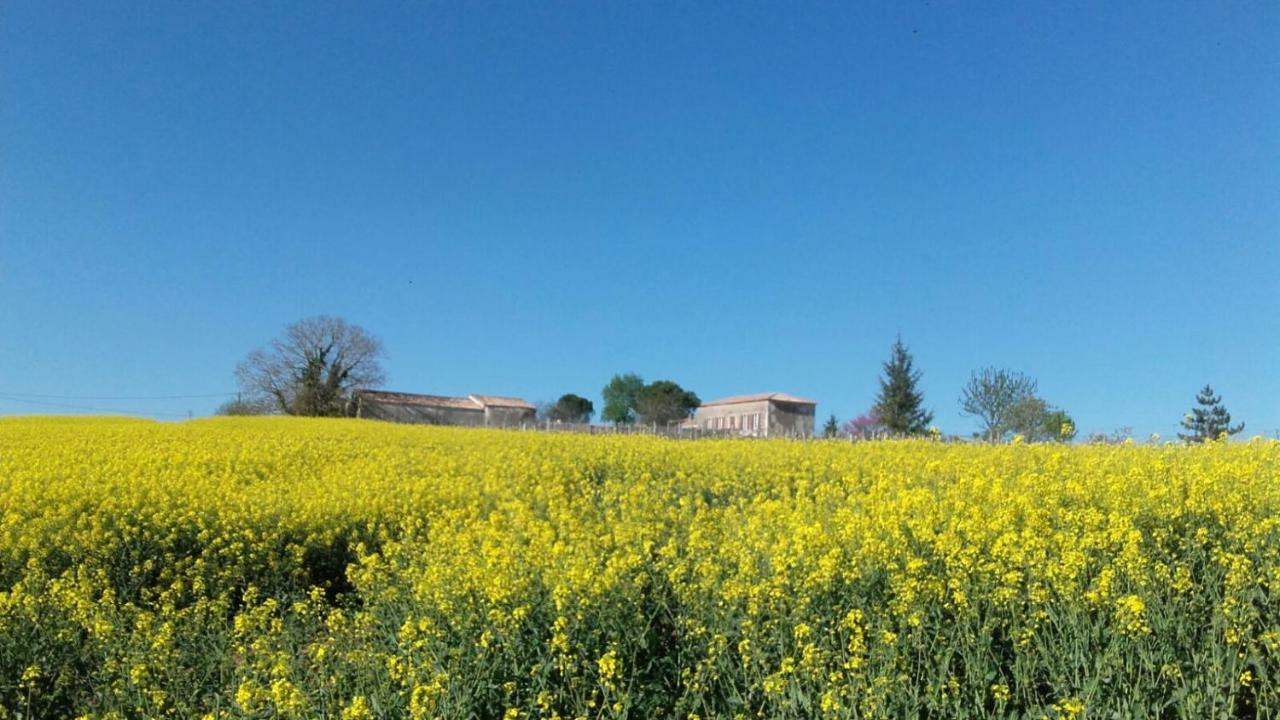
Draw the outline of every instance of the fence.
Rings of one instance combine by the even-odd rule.
[[[554,432],[567,432],[598,435],[649,435],[672,438],[688,439],[737,438],[763,437],[735,429],[712,429],[676,423],[665,425],[639,423],[616,425],[601,425],[581,423],[569,423],[545,420],[520,424],[519,429],[527,431]],[[769,437],[785,437],[793,439],[812,439],[814,435],[786,434],[788,435],[773,435]]]

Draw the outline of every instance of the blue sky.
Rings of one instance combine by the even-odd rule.
[[[233,392],[236,362],[293,320],[325,312],[360,324],[384,340],[389,388],[415,392],[508,394],[545,401],[569,391],[594,397],[615,371],[676,380],[705,398],[775,389],[818,399],[818,413],[847,419],[871,405],[880,364],[899,331],[924,372],[923,389],[943,431],[971,432],[955,401],[970,370],[992,363],[1033,374],[1046,398],[1070,411],[1084,432],[1124,427],[1171,436],[1199,387],[1210,381],[1248,433],[1280,429],[1280,4],[1270,3],[411,3],[75,3],[14,1],[0,7],[0,396],[171,417],[210,413],[219,398],[108,401],[93,398]],[[0,399],[0,414],[79,410]]]

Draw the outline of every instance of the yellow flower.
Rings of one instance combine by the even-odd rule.
[[[341,716],[342,720],[372,720],[373,715],[366,698],[362,695],[358,695],[353,697],[349,705],[341,711]]]
[[[1116,603],[1114,616],[1121,633],[1130,637],[1141,637],[1151,633],[1151,627],[1146,623],[1144,601],[1136,595],[1131,594],[1119,598]]]
[[[1059,701],[1052,706],[1057,710],[1060,716],[1069,720],[1073,720],[1081,716],[1084,712],[1085,708],[1084,703],[1077,698],[1070,698]]]
[[[46,689],[101,720],[129,717],[230,717],[373,716],[387,697],[412,719],[484,715],[495,707],[550,720],[636,714],[641,707],[704,715],[742,697],[761,716],[889,717],[923,713],[914,697],[955,709],[976,698],[1014,707],[1013,688],[1093,686],[1095,667],[1069,657],[1047,659],[1063,635],[1170,649],[1178,661],[1112,673],[1134,699],[1155,700],[1183,681],[1187,627],[1221,627],[1200,650],[1267,664],[1280,655],[1280,636],[1257,601],[1280,589],[1280,441],[1119,447],[1024,443],[1020,447],[904,440],[854,444],[725,440],[689,442],[620,433],[601,435],[406,426],[349,419],[243,418],[167,423],[112,419],[0,418],[0,655],[17,659],[5,714],[53,712]],[[917,677],[915,665],[934,652],[978,658],[979,668]],[[1043,709],[1052,718],[1086,717],[1082,700],[1068,696]],[[1089,717],[1121,713],[1120,699],[1090,695]],[[983,652],[992,633],[1008,640],[1019,661]],[[1251,664],[1236,679],[1264,698]],[[1205,714],[1190,698],[1185,713]]]
[[[607,688],[611,690],[617,690],[616,682],[620,675],[620,664],[615,650],[611,649],[597,660],[597,666],[601,682]]]
[[[991,685],[990,689],[993,699],[998,703],[1007,703],[1011,695],[1010,689],[1007,684],[1000,683]]]

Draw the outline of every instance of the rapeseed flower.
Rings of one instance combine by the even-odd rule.
[[[675,441],[647,437],[567,435],[398,426],[349,420],[221,419],[169,425],[123,419],[0,419],[0,679],[0,717],[482,717],[875,717],[975,715],[997,702],[1011,716],[1089,717],[1139,716],[1156,706],[1189,718],[1217,714],[1226,694],[1260,710],[1280,707],[1280,443],[1264,440],[1197,446],[963,445],[921,440],[868,443]]]

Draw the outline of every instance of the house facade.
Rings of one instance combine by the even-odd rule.
[[[816,402],[784,393],[762,393],[723,398],[702,404],[695,413],[692,424],[704,431],[756,437],[780,436],[785,437],[813,437],[815,430]]]
[[[487,395],[471,395],[464,397],[452,397],[369,390],[358,390],[353,394],[352,414],[358,417],[405,423],[484,427],[517,427],[535,420],[536,409],[534,405],[522,399]]]

